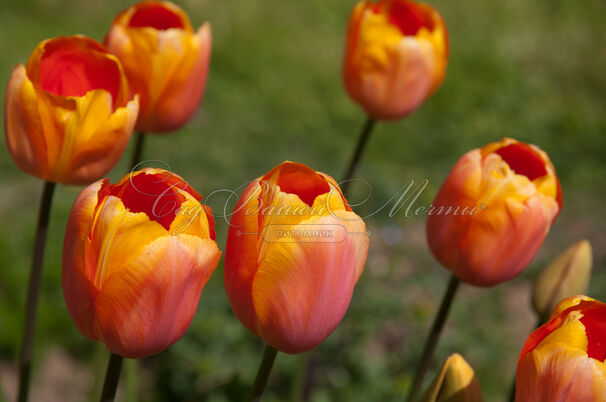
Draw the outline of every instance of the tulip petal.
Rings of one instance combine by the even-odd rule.
[[[72,167],[68,179],[70,184],[85,184],[93,177],[101,177],[108,173],[115,164],[119,161],[125,150],[137,119],[139,107],[137,96],[124,106],[117,109],[111,114],[107,120],[101,122],[95,131],[91,131],[91,139],[86,143],[79,144],[78,151],[71,163]],[[90,121],[95,120],[90,117]]]
[[[483,402],[482,393],[476,376],[472,368],[461,355],[455,353],[448,357],[444,363],[438,374],[420,402]]]
[[[33,85],[26,75],[26,71],[24,65],[20,65],[13,70],[6,89],[4,112],[5,116],[5,134],[9,152],[18,166],[27,173],[46,179],[49,177],[49,158],[54,160],[58,151],[52,142],[48,144],[44,132],[38,108],[37,96]]]
[[[107,277],[101,290],[94,303],[97,315],[95,336],[104,342],[112,352],[132,359],[156,353],[173,344],[185,333],[192,321],[202,290],[218,263],[221,254],[213,241],[188,235],[178,236],[165,236],[158,238],[148,245],[145,250],[122,262],[118,273]]]
[[[89,239],[99,198],[99,192],[103,186],[109,185],[106,180],[101,180],[85,188],[76,199],[70,213],[63,244],[62,271],[62,285],[65,302],[74,322],[82,334],[89,338],[93,338],[93,331],[94,311],[92,303],[98,292],[88,273],[85,248],[89,242],[82,239]]]
[[[198,29],[197,33],[188,40],[183,40],[184,50],[179,65],[174,71],[171,79],[164,88],[160,95],[157,95],[156,114],[156,122],[160,131],[173,131],[190,119],[200,104],[204,91],[210,62],[212,41],[210,24],[206,23]]]
[[[323,230],[332,225],[343,225],[348,233],[343,241],[294,242],[283,242],[266,245],[267,249],[264,258],[260,264],[252,285],[252,298],[257,318],[257,331],[269,344],[286,353],[299,353],[315,347],[333,331],[342,319],[349,305],[355,283],[361,273],[368,247],[368,239],[363,221],[353,213],[338,211],[334,216],[315,217],[292,228],[302,228],[306,230]]]
[[[227,238],[224,277],[225,287],[231,307],[238,318],[249,330],[256,333],[255,324],[255,315],[252,303],[252,282],[258,267],[258,245],[260,234],[258,226],[258,218],[255,212],[258,208],[258,195],[260,191],[259,183],[255,180],[246,188],[235,207],[231,220]]]
[[[48,117],[51,126],[46,132],[58,131],[60,151],[57,157],[54,169],[51,175],[51,179],[65,184],[85,184],[106,174],[118,161],[127,146],[138,112],[138,102],[136,98],[127,103],[126,107],[121,107],[112,112],[112,97],[106,90],[94,90],[79,98],[69,98],[67,102],[62,98],[46,93],[42,93],[40,98],[41,115]]]
[[[516,377],[516,402],[554,401],[570,402],[585,401],[602,401],[606,391],[606,366],[594,359],[589,359],[585,353],[581,350],[567,347],[565,343],[552,343],[527,354],[520,360]]]
[[[467,235],[461,239],[462,251],[460,258],[461,266],[467,269],[455,270],[462,280],[478,286],[490,286],[510,279],[518,275],[531,261],[545,239],[558,208],[556,202],[552,199],[540,195],[531,199],[526,203],[522,204],[510,200],[501,206],[489,206],[490,212],[484,214],[480,213],[469,225]]]

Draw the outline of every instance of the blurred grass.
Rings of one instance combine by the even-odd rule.
[[[606,198],[604,159],[606,152],[606,3],[600,0],[570,1],[478,0],[432,1],[444,16],[450,31],[451,57],[445,84],[418,112],[400,122],[378,124],[358,174],[372,184],[372,198],[357,210],[363,216],[373,213],[410,179],[431,181],[418,203],[429,203],[453,163],[466,151],[507,135],[537,144],[550,154],[562,182],[566,206],[537,258],[521,277],[492,290],[462,287],[436,356],[434,371],[451,351],[461,352],[476,370],[487,401],[504,400],[522,343],[535,323],[529,304],[529,283],[541,267],[562,248],[584,236],[594,245],[595,267],[589,295],[606,300],[604,209]],[[190,0],[180,2],[196,25],[211,20],[214,40],[211,70],[203,106],[191,122],[175,135],[151,138],[146,144],[145,158],[164,160],[205,196],[219,189],[234,189],[287,159],[301,162],[339,178],[343,173],[364,116],[342,89],[340,70],[344,29],[353,1],[333,0],[282,1]],[[372,233],[370,257],[345,319],[337,331],[308,357],[312,375],[305,383],[312,401],[397,400],[405,391],[448,275],[431,257],[424,240],[423,217],[406,218],[402,211],[390,218],[386,209],[367,220]],[[223,289],[221,265],[203,292],[198,313],[188,334],[169,350],[140,362],[141,371],[123,383],[140,384],[140,401],[239,401],[251,383],[262,352],[262,342],[244,329],[231,312]],[[18,171],[4,147],[0,157],[0,359],[12,363],[17,357],[34,225],[41,182]],[[45,37],[82,33],[101,40],[113,16],[131,3],[123,1],[85,2],[77,0],[3,0],[0,21],[5,35],[0,42],[0,76],[7,80],[12,66],[26,61],[32,49]],[[103,373],[106,355],[78,333],[65,310],[60,283],[61,244],[69,209],[80,188],[59,187],[54,201],[39,315],[36,357],[39,363],[50,345],[65,348],[84,370]],[[301,359],[279,354],[266,401],[287,400]],[[218,243],[223,250],[227,224],[217,218]],[[208,201],[216,213],[222,211],[225,198],[219,194]],[[109,175],[116,181],[127,171],[124,160]],[[354,188],[352,203],[365,197],[361,188]],[[88,395],[73,395],[74,400],[87,400]],[[129,390],[129,400],[137,399],[135,391]]]

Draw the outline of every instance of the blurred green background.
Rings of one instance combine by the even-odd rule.
[[[356,210],[362,217],[381,207],[407,180],[431,180],[419,203],[429,203],[452,165],[464,152],[507,135],[537,144],[549,153],[563,184],[565,207],[535,260],[520,277],[489,290],[462,286],[443,336],[428,381],[448,354],[459,351],[475,369],[487,401],[505,400],[521,346],[537,321],[529,306],[531,282],[546,262],[571,243],[587,237],[594,247],[595,267],[589,295],[606,300],[605,246],[606,148],[606,3],[601,0],[568,1],[560,0],[434,0],[434,4],[444,16],[450,32],[451,57],[444,85],[420,110],[405,120],[377,125],[358,175],[372,185],[372,198]],[[223,188],[233,189],[261,175],[283,160],[300,161],[340,179],[352,152],[365,115],[348,99],[341,83],[340,70],[346,22],[354,0],[263,1],[259,0],[179,0],[196,26],[210,20],[214,39],[210,75],[203,105],[192,121],[175,135],[149,138],[143,157],[163,160],[203,195]],[[424,217],[407,218],[402,210],[391,219],[385,209],[366,221],[373,234],[367,267],[356,289],[349,311],[339,328],[313,352],[302,356],[279,355],[264,400],[356,401],[399,400],[405,393],[449,274],[430,255],[424,236]],[[118,398],[123,401],[240,401],[252,382],[262,351],[262,341],[245,330],[231,312],[224,290],[221,263],[204,291],[191,329],[182,340],[162,354],[127,364]],[[108,352],[79,334],[65,309],[60,282],[60,263],[63,235],[70,206],[81,188],[58,187],[53,205],[39,315],[32,401],[96,401]],[[15,395],[15,369],[41,182],[17,169],[4,146],[0,156],[0,379],[6,395]],[[36,44],[46,37],[83,33],[101,41],[114,15],[132,3],[126,1],[36,0],[1,0],[0,77],[7,82],[12,66],[26,61]],[[217,218],[218,245],[224,250],[227,223]],[[126,158],[109,175],[116,181],[127,171]],[[226,199],[215,196],[209,203],[220,214]],[[364,188],[353,188],[351,202],[362,201]],[[307,359],[308,372],[301,373]]]

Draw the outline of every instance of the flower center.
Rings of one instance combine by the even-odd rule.
[[[160,3],[154,3],[143,4],[139,5],[129,21],[129,27],[151,27],[160,30],[167,30],[173,28],[177,28],[181,29],[185,28],[182,20],[180,16]]]
[[[494,152],[500,156],[516,174],[524,175],[531,181],[544,176],[548,174],[543,159],[534,151],[528,146],[524,144],[516,143],[498,149]]]
[[[606,305],[599,305],[594,307],[591,307],[583,311],[583,316],[580,320],[585,327],[585,330],[588,342],[587,351],[588,356],[602,362],[606,361]]]
[[[48,42],[45,46],[44,53],[40,60],[39,68],[41,88],[53,94],[66,97],[71,96],[81,97],[91,90],[103,89],[109,92],[115,102],[119,92],[121,80],[120,70],[116,61],[107,57],[107,53],[102,47],[91,40],[80,38],[60,38]]]
[[[202,197],[186,184],[187,183],[178,177],[169,173],[155,173],[153,174],[142,173],[131,176],[129,180],[120,185],[112,187],[110,194],[119,197],[126,208],[133,213],[144,212],[150,219],[159,223],[168,231],[182,203],[187,199],[180,191],[185,191],[191,194],[194,198],[199,199]]]
[[[278,177],[276,183],[284,193],[295,194],[305,203],[311,208],[317,196],[330,192],[330,187],[326,180],[320,175],[307,166],[296,163],[285,163],[279,167]],[[263,180],[270,180],[274,170],[265,176]]]
[[[414,36],[423,27],[425,27],[431,31],[435,28],[433,22],[424,14],[421,8],[411,1],[392,1],[389,6],[388,13],[388,18],[389,22],[397,26],[404,36]]]

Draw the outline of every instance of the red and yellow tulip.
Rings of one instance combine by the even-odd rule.
[[[130,100],[126,79],[120,62],[100,44],[84,36],[50,38],[40,43],[32,53],[26,67],[21,64],[14,69],[7,86],[5,98],[5,135],[10,154],[21,169],[44,180],[66,184],[88,184],[104,176],[118,161],[127,145],[136,120],[139,108],[137,98]]]
[[[349,305],[355,284],[362,273],[368,251],[368,238],[363,220],[352,211],[333,178],[301,164],[290,162],[284,162],[250,184],[239,199],[231,219],[226,248],[225,275],[225,286],[232,308],[239,319],[250,331],[259,335],[271,346],[286,353],[299,353],[313,348],[330,335],[342,319]]]
[[[211,43],[211,29],[209,23],[205,23],[195,33],[186,12],[172,2],[156,1],[143,1],[125,10],[116,17],[105,39],[105,44],[122,62],[128,78],[132,93],[139,93],[141,102],[141,110],[136,128],[140,131],[158,133],[173,131],[187,122],[192,116],[201,101],[205,86],[210,61]]]
[[[75,201],[68,221],[63,250],[63,292],[67,307],[77,327],[85,337],[104,343],[111,352],[125,357],[136,358],[160,352],[178,340],[187,330],[194,316],[202,290],[218,263],[221,254],[214,240],[214,223],[210,210],[198,202],[201,197],[178,176],[159,169],[145,169],[124,177],[117,185],[111,185],[108,180],[101,180],[84,189]]]
[[[546,153],[535,146],[506,138],[500,141],[466,153],[456,164],[441,187],[428,213],[427,236],[430,248],[437,259],[463,281],[478,286],[492,286],[514,277],[524,270],[539,249],[562,205],[561,191],[555,170]]]
[[[604,401],[606,394],[606,304],[584,296],[575,296],[563,300],[554,310],[549,321],[531,334],[526,341],[519,358],[516,379],[516,402],[562,401],[573,402],[593,402]]]
[[[350,97],[362,107],[373,119],[395,119],[403,117],[414,111],[438,88],[444,79],[449,53],[448,37],[445,24],[439,13],[429,5],[409,0],[380,0],[375,3],[368,1],[359,2],[353,10],[349,22],[343,71],[345,85]]]

